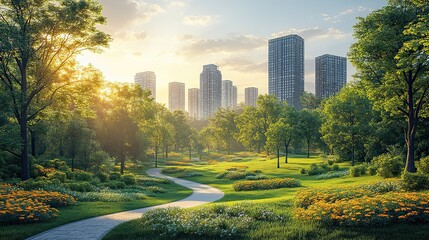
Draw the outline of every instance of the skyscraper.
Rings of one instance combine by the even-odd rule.
[[[218,70],[218,66],[212,64],[204,65],[202,73],[200,75],[200,119],[205,119],[205,118],[213,116],[219,107],[221,107],[222,99],[222,76],[221,71]]]
[[[233,92],[232,103],[232,107],[233,109],[237,109],[237,87],[235,86],[233,86]]]
[[[223,80],[222,83],[222,107],[224,108],[228,108],[232,109],[233,107],[233,84],[231,80]]]
[[[275,95],[280,100],[284,100],[288,102],[288,104],[297,108],[301,108],[300,98],[304,91],[304,39],[297,35],[290,35],[272,39],[269,40],[268,61],[269,90],[269,94]]]
[[[173,112],[174,111],[185,111],[185,85],[184,83],[176,82],[170,82],[169,85],[169,110]]]
[[[197,88],[192,88],[188,89],[188,109],[189,117],[193,119],[199,120],[199,89]]]
[[[315,58],[315,75],[316,97],[324,99],[334,95],[339,92],[342,87],[346,84],[347,78],[347,61],[346,57],[343,57],[327,54]]]
[[[256,107],[256,103],[258,95],[258,88],[254,87],[247,87],[249,88],[245,88],[245,105],[247,106],[251,106]]]
[[[142,89],[147,90],[145,89],[150,90],[152,96],[156,101],[156,76],[154,72],[150,71],[145,71],[147,72],[140,72],[135,74],[134,81],[136,84],[140,85]]]

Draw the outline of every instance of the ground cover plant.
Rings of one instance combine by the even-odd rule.
[[[237,191],[261,190],[265,190],[283,188],[292,188],[301,186],[301,182],[296,179],[290,178],[278,178],[276,179],[267,179],[259,180],[247,181],[243,181],[235,182],[233,185],[234,190]]]

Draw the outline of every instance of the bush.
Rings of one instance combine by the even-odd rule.
[[[401,184],[404,189],[410,191],[418,191],[426,189],[428,189],[428,185],[429,181],[428,180],[428,176],[420,173],[413,173],[405,172],[402,177],[402,184]]]
[[[82,192],[90,192],[96,190],[96,187],[87,182],[72,182],[70,183],[66,183],[63,185],[67,188],[68,188],[73,191]]]
[[[171,183],[171,181],[167,179],[163,178],[159,178],[145,177],[141,177],[137,179],[137,182],[139,185],[150,186],[160,183],[158,184],[167,184]]]
[[[66,174],[64,172],[58,171],[53,172],[49,173],[47,177],[49,178],[47,179],[54,180],[52,179],[57,179],[61,182],[65,182],[66,178]]]
[[[336,178],[344,176],[349,175],[349,170],[344,170],[346,171],[338,171],[330,172],[318,175],[316,177],[317,180],[324,180],[329,179]]]
[[[376,175],[377,173],[377,167],[373,165],[369,165],[371,166],[368,166],[366,174],[370,176]]]
[[[135,185],[136,183],[136,176],[133,174],[125,174],[124,176],[123,174],[122,181],[127,185]]]
[[[111,172],[109,176],[109,180],[114,180],[118,181],[121,180],[122,177],[120,173],[116,172]]]
[[[107,174],[100,172],[99,171],[96,175],[96,176],[101,182],[105,182],[108,181],[109,177]]]
[[[329,166],[330,166],[334,165],[335,161],[333,160],[329,160],[327,161]]]
[[[74,178],[79,181],[91,181],[93,178],[93,174],[88,172],[80,171],[75,171],[74,174]]]
[[[163,168],[161,171],[161,173],[170,174],[179,173],[177,172],[182,172],[186,169],[182,168],[174,167],[166,167],[168,168]]]
[[[374,164],[377,168],[377,173],[381,176],[385,178],[387,178],[396,177],[400,175],[404,167],[404,162],[401,155],[395,155],[391,153],[386,153],[374,158],[372,160]]]
[[[183,172],[178,174],[177,177],[182,178],[193,177],[198,176],[202,176],[202,174],[198,172],[190,171],[185,171]]]
[[[226,179],[233,180],[244,179],[249,176],[256,176],[257,174],[253,172],[248,172],[244,170],[240,171],[226,171],[222,173],[217,174],[216,178],[221,179],[221,178]]]
[[[307,170],[305,168],[301,168],[300,171],[301,174],[307,174]]]
[[[366,174],[366,166],[364,165],[359,165],[357,166],[352,167],[348,170],[350,171],[350,175],[353,177],[357,177],[362,176]]]
[[[124,182],[118,181],[110,181],[108,182],[107,182],[103,184],[104,186],[109,188],[112,189],[123,189],[127,186],[126,185]]]
[[[44,172],[44,167],[38,164],[33,164],[31,167],[31,177],[36,178],[40,176],[43,176]]]
[[[261,190],[273,189],[284,188],[291,188],[300,186],[300,184],[299,180],[291,178],[279,178],[277,179],[256,180],[252,181],[243,181],[237,182],[233,184],[233,187],[235,191],[242,191]]]
[[[429,174],[429,156],[427,156],[425,157],[420,159],[417,165],[418,172],[424,174]]]
[[[246,176],[246,178],[244,179],[249,180],[257,180],[268,179],[268,177],[264,175],[260,174],[253,176]]]
[[[336,164],[332,166],[333,171],[338,171],[340,169],[339,165],[336,165]]]
[[[48,168],[52,168],[59,169],[59,167],[67,165],[66,164],[66,162],[62,160],[58,159],[52,159],[54,160],[49,160],[45,162],[45,166]]]

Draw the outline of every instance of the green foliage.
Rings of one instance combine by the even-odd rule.
[[[429,156],[427,156],[425,157],[420,159],[418,163],[418,172],[424,174],[429,174]]]
[[[366,165],[357,165],[359,166],[354,166],[349,169],[350,173],[351,176],[354,177],[364,176],[366,173],[367,169]]]
[[[374,164],[377,168],[377,174],[385,178],[389,178],[398,176],[401,174],[404,167],[404,161],[401,155],[397,155],[394,153],[386,153],[374,158],[373,161]]]
[[[177,177],[182,178],[193,177],[198,176],[202,176],[202,174],[198,172],[192,171],[186,171],[179,173],[177,176]]]
[[[105,173],[99,172],[95,175],[101,182],[105,182],[108,181],[109,177],[109,175]]]
[[[244,170],[240,171],[227,171],[220,173],[216,175],[216,178],[221,179],[226,179],[233,180],[244,179],[249,176],[256,176],[257,174],[253,172],[248,172]]]
[[[344,176],[349,175],[349,170],[345,170],[343,171],[334,171],[326,173],[321,174],[316,176],[316,179],[319,180],[324,180],[329,179],[336,178]]]
[[[93,180],[93,174],[88,172],[81,171],[77,171],[73,173],[75,179],[79,181],[89,181]]]
[[[234,190],[237,191],[242,191],[263,190],[273,189],[284,188],[292,188],[301,186],[300,181],[296,179],[290,178],[279,178],[277,179],[265,179],[261,180],[243,181],[235,182],[233,185]]]
[[[56,171],[48,173],[47,177],[49,178],[47,179],[54,180],[52,179],[57,179],[61,182],[65,182],[66,178],[67,177],[65,173],[60,171]]]
[[[310,167],[306,172],[311,176],[313,175],[317,175],[331,171],[331,169],[327,164],[323,163],[320,164],[312,163]]]
[[[338,171],[340,169],[339,165],[336,164],[332,166],[332,170],[334,171]]]
[[[121,174],[117,172],[111,172],[109,175],[109,180],[121,180],[122,178]]]
[[[262,174],[258,174],[253,176],[252,175],[250,176],[246,176],[245,179],[248,180],[259,180],[268,179],[268,177]]]
[[[307,170],[305,168],[301,168],[300,171],[301,174],[307,174]]]
[[[93,186],[93,185],[88,182],[83,181],[77,182],[79,181],[73,181],[75,182],[65,183],[64,186],[72,191],[83,192],[91,192],[96,190],[97,188]]]
[[[135,185],[136,183],[136,178],[135,174],[124,174],[122,177],[122,181],[127,185]]]
[[[429,188],[428,183],[429,185],[429,177],[426,175],[419,173],[413,173],[405,172],[402,177],[402,180],[401,185],[405,190],[410,191],[417,191],[424,190]]]
[[[370,176],[376,175],[377,173],[377,167],[373,165],[371,165],[367,167],[367,171],[366,174]]]
[[[168,168],[163,168],[161,171],[161,173],[172,174],[182,172],[186,170],[184,168],[172,167],[166,167]]]

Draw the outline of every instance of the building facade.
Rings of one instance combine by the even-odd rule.
[[[342,87],[346,84],[347,80],[347,58],[328,54],[316,57],[315,62],[315,77],[316,97],[324,99],[334,95],[339,92]]]
[[[170,111],[185,111],[185,85],[184,83],[176,82],[170,82],[169,85],[169,102],[168,106]]]
[[[222,103],[222,76],[221,71],[218,70],[218,66],[212,64],[204,65],[202,73],[200,75],[200,109],[199,113],[200,115],[200,119],[205,119],[214,115],[218,108],[220,108]]]
[[[288,104],[297,108],[301,108],[300,98],[304,91],[304,40],[302,37],[293,34],[269,40],[268,55],[268,70],[269,94],[276,96],[281,101],[287,101]]]
[[[140,86],[141,86],[142,89],[150,91],[152,96],[156,102],[156,76],[154,72],[150,71],[145,71],[147,72],[142,72],[136,73],[134,78],[134,82]]]
[[[256,107],[256,105],[258,94],[258,88],[254,87],[247,87],[249,88],[245,88],[245,106],[251,106]]]
[[[223,80],[222,83],[222,107],[232,109],[233,107],[233,82],[230,80]]]
[[[199,89],[197,88],[192,88],[188,89],[188,109],[189,117],[193,119],[199,120]]]
[[[233,90],[232,103],[232,107],[233,109],[237,109],[237,98],[238,100],[237,91],[237,87],[235,86],[233,86]]]

